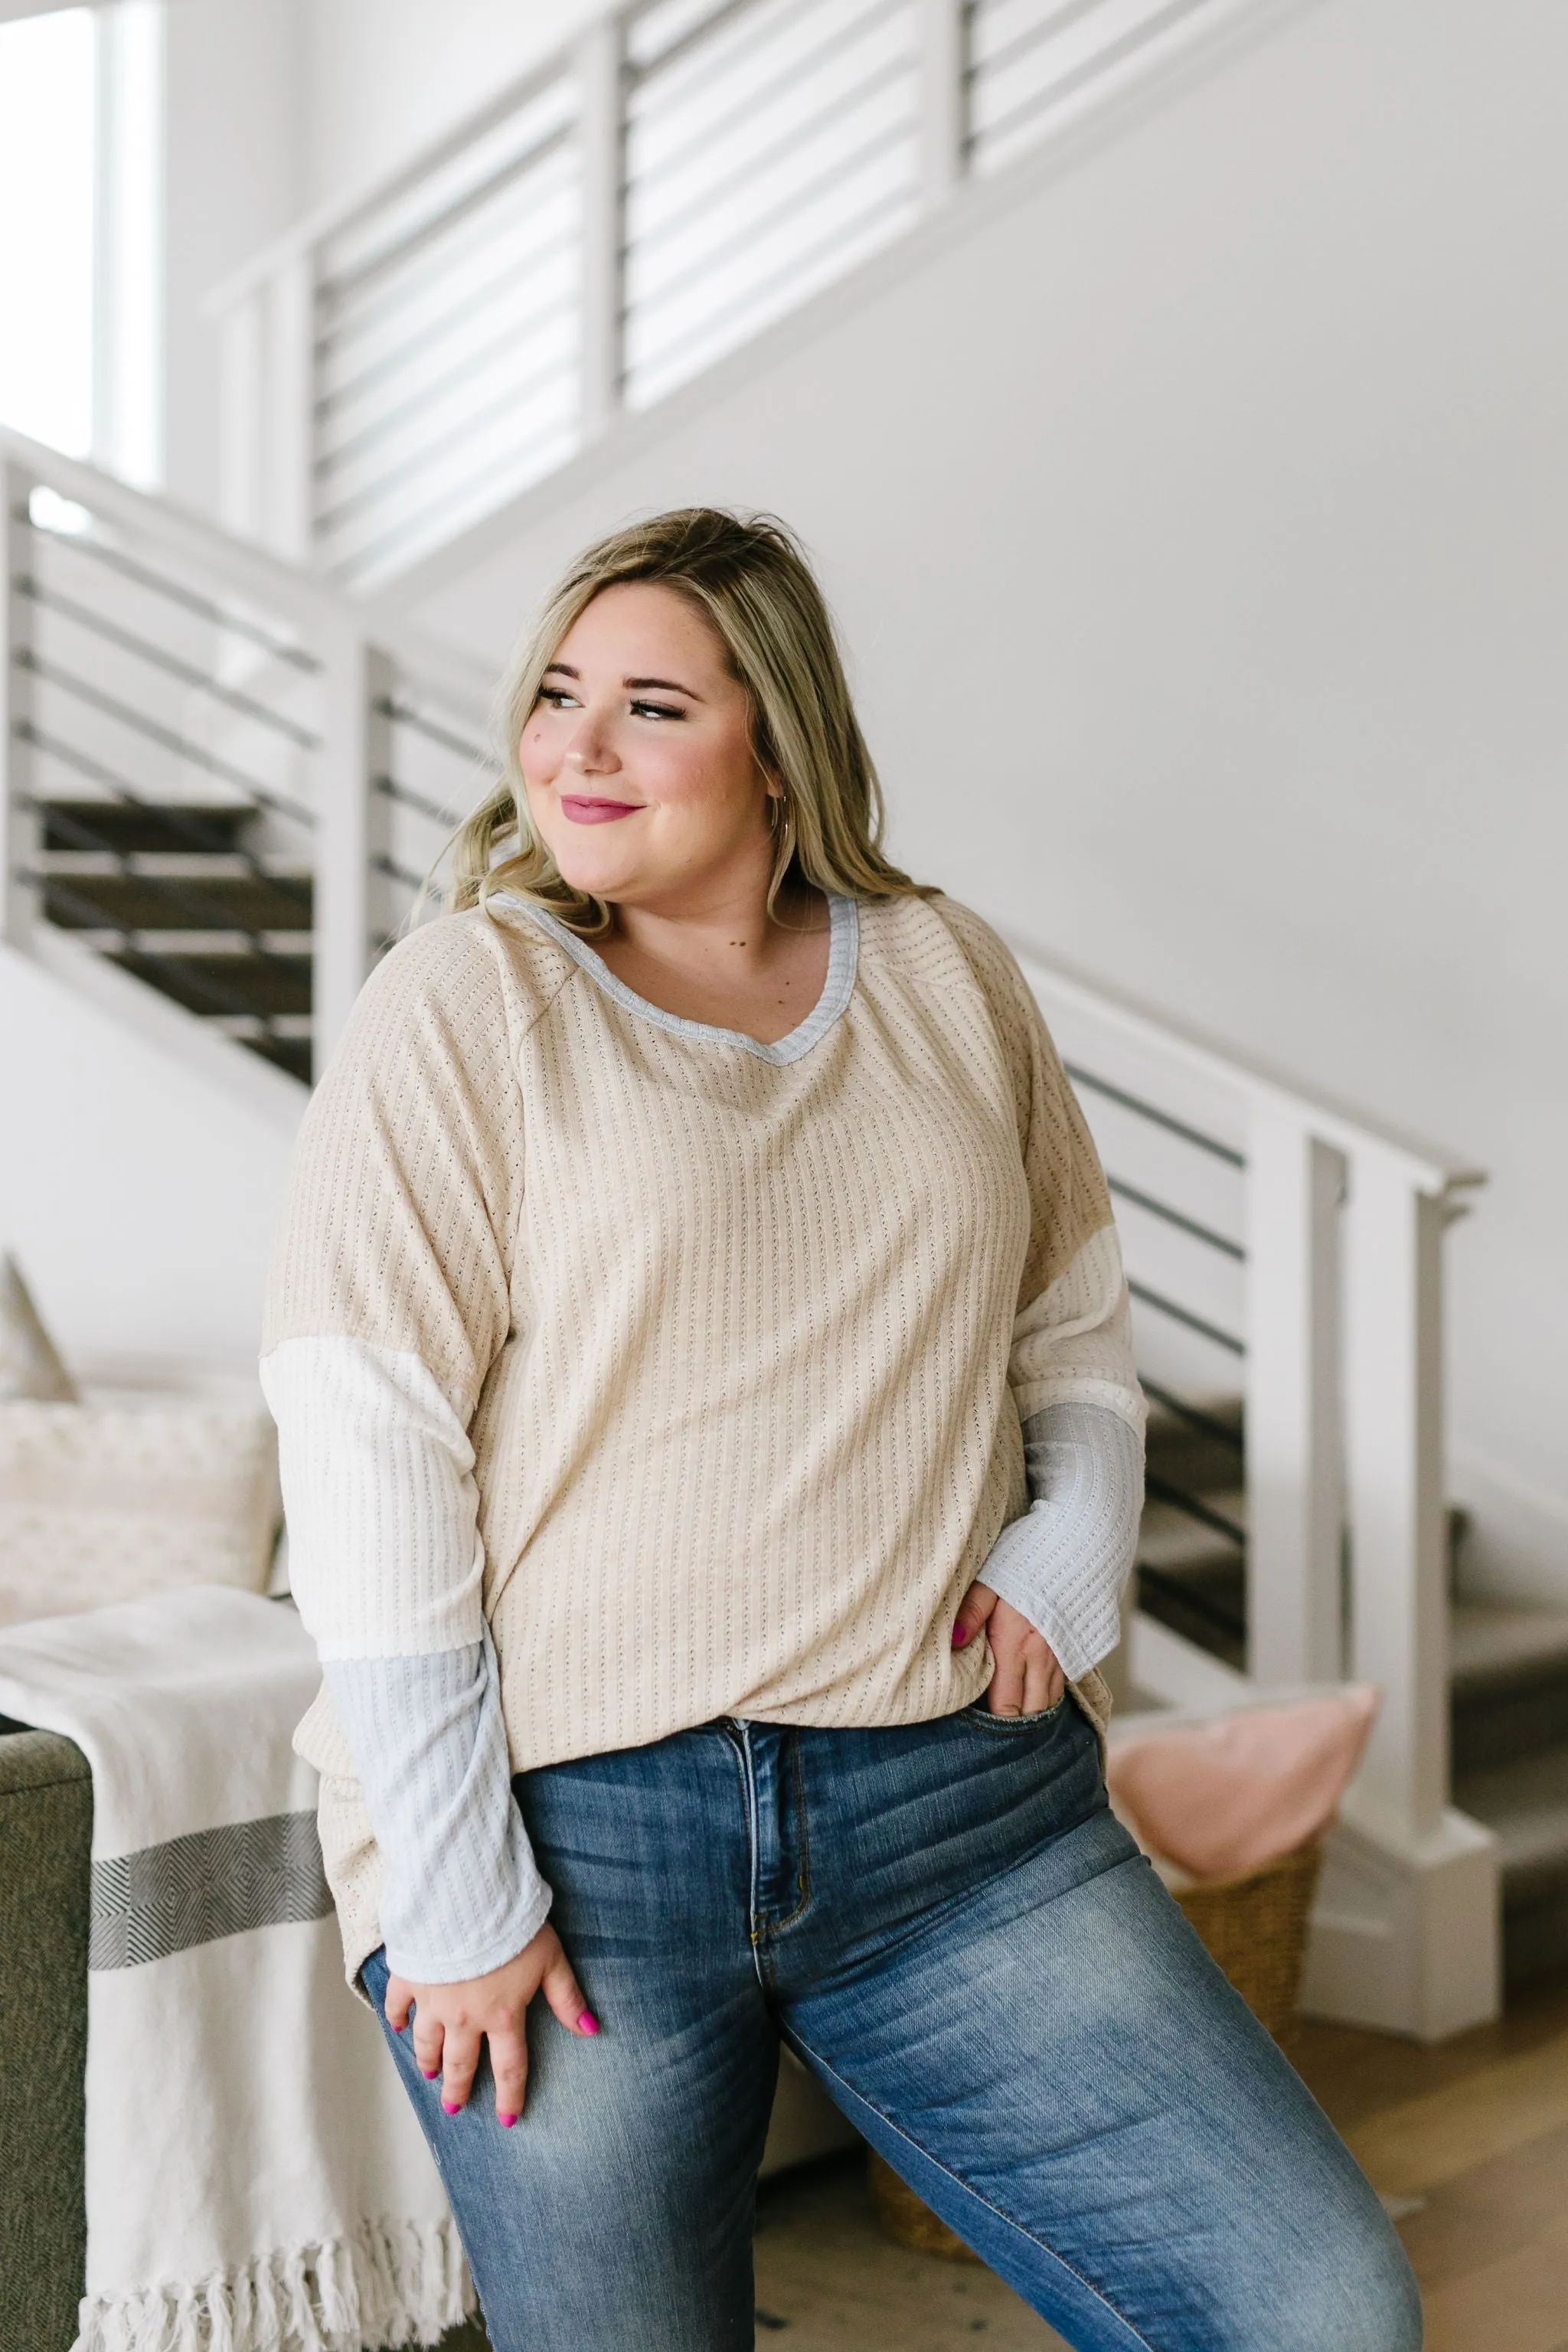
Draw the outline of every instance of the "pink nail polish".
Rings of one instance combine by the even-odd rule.
[[[422,2070],[425,2080],[429,2081],[437,2080],[440,2071],[438,2068],[432,2070]]]
[[[502,2114],[499,2118],[502,2127],[510,2130],[514,2127],[519,2120],[519,2116],[515,2114]]]
[[[461,2111],[458,2104],[443,2100],[442,2104],[444,2112],[449,2116],[455,2116]]]
[[[960,1649],[966,1644],[970,1637],[968,1629],[961,1624],[954,1624],[952,1635],[952,1646],[955,1649]]]
[[[599,2022],[591,2011],[585,2009],[581,2014],[577,2022],[579,2032],[587,2035],[596,2035],[600,2030]]]

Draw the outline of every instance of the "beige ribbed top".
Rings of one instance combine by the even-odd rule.
[[[1104,1404],[1140,1423],[1124,1286],[1104,1181],[1082,1118],[1016,962],[984,920],[950,899],[836,900],[827,988],[809,1020],[774,1046],[670,1017],[632,995],[585,945],[521,903],[437,920],[399,945],[370,981],[304,1122],[269,1289],[266,1373],[282,1431],[293,1588],[324,1656],[360,1657],[456,1649],[492,1624],[514,1769],[651,1740],[723,1714],[817,1725],[890,1725],[940,1717],[975,1697],[989,1672],[984,1645],[952,1651],[951,1620],[1002,1526],[1027,1507],[1020,1421],[1058,1401]],[[300,1734],[351,1842],[353,1763],[322,1701]]]

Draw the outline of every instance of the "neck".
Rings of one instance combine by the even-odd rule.
[[[828,912],[824,893],[792,879],[781,890],[772,917],[766,908],[767,875],[758,877],[719,878],[653,905],[615,902],[616,932],[637,955],[669,967],[728,971],[737,975],[762,969],[805,931],[819,930],[827,927]]]

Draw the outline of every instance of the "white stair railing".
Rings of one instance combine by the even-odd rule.
[[[325,585],[174,509],[11,433],[0,433],[7,586],[0,667],[4,788],[0,794],[0,938],[79,975],[85,957],[113,965],[281,1069],[307,1079],[340,1032],[370,965],[405,914],[447,826],[480,791],[483,684],[448,656],[365,634],[359,611]],[[460,759],[443,750],[447,815],[404,840],[394,796],[410,790],[433,805],[437,784],[399,751],[421,712],[473,740]]]
[[[1171,1496],[1173,1505],[1234,1534],[1246,1570],[1246,1675],[1252,1685],[1288,1687],[1349,1677],[1378,1685],[1383,1703],[1347,1815],[1366,1850],[1331,1862],[1325,1899],[1340,1905],[1317,1964],[1318,2000],[1336,2014],[1434,2036],[1493,2014],[1497,1998],[1496,1862],[1488,1837],[1448,1808],[1447,1580],[1442,1397],[1442,1234],[1481,1178],[1475,1169],[1204,1041],[1026,949],[1019,952],[1078,1088],[1112,1181],[1133,1297],[1141,1369],[1153,1402],[1225,1437],[1224,1400],[1242,1400],[1238,1498],[1216,1514],[1204,1498]],[[1168,1701],[1194,1703],[1214,1685],[1212,1661],[1158,1626],[1132,1643],[1132,1675]]]
[[[233,530],[363,589],[381,584],[563,462],[627,410],[642,409],[903,234],[969,178],[995,172],[1257,0],[639,0],[617,9],[365,193],[320,212],[219,288],[212,300],[224,339],[224,519]]]

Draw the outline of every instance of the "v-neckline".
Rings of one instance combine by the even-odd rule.
[[[829,891],[826,894],[830,916],[829,958],[823,990],[812,1010],[784,1036],[768,1045],[742,1031],[689,1020],[651,1003],[615,975],[595,950],[549,910],[520,895],[505,894],[508,903],[521,908],[565,950],[594,982],[626,1011],[668,1032],[700,1043],[736,1047],[775,1065],[788,1065],[809,1053],[838,1019],[850,1000],[857,977],[859,931],[858,901],[847,895]]]

